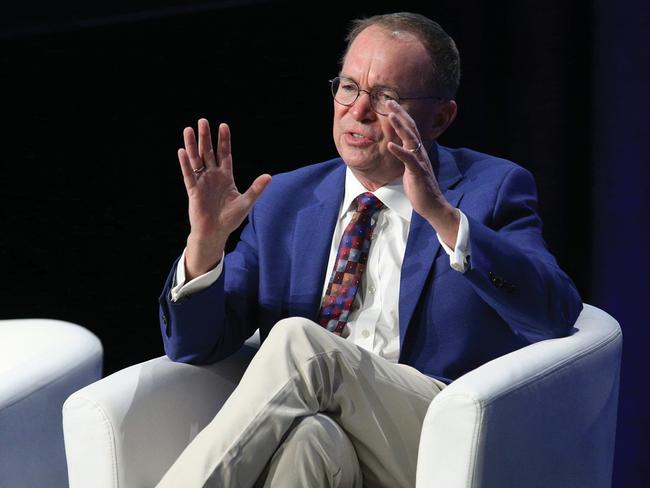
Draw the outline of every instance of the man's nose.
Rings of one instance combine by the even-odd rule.
[[[359,95],[351,107],[351,112],[355,119],[359,121],[368,119],[372,119],[376,118],[376,114],[372,108],[371,97],[369,92],[365,90],[360,90]]]

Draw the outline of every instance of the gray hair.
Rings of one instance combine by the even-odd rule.
[[[341,62],[345,59],[352,43],[361,32],[368,27],[376,25],[390,32],[405,31],[414,35],[420,40],[431,58],[432,68],[432,83],[437,91],[437,94],[447,100],[453,99],[456,95],[460,81],[460,58],[455,42],[442,28],[438,23],[422,15],[408,12],[385,14],[353,20],[349,31],[346,37],[347,46]]]

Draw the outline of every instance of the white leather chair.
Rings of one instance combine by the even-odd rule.
[[[417,488],[493,487],[596,488],[610,486],[613,456],[622,339],[619,325],[610,315],[586,304],[571,336],[537,343],[492,361],[459,378],[434,399],[425,418],[419,449],[417,476]],[[184,448],[213,417],[234,388],[255,350],[255,346],[247,345],[234,355],[218,363],[201,367],[172,362],[163,356],[120,371],[73,394],[66,402],[63,409],[65,441],[71,487],[122,488],[154,486]]]
[[[0,320],[0,488],[63,488],[68,486],[62,424],[62,406],[68,395],[101,378],[103,353],[101,344],[95,335],[83,327],[62,321],[45,319],[21,319],[17,320]]]

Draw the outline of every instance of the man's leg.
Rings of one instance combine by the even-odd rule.
[[[420,429],[430,402],[445,385],[408,366],[389,362],[331,333],[313,322],[303,318],[290,318],[277,323],[249,365],[238,386],[211,423],[197,435],[162,479],[158,488],[197,487],[251,487],[297,419],[320,412],[325,413],[343,428],[355,448],[366,486],[414,487]]]
[[[318,413],[300,419],[290,431],[287,437],[278,448],[258,480],[255,488],[301,488],[310,487],[333,488],[362,488],[362,474],[354,447],[345,433],[339,425],[326,415]]]

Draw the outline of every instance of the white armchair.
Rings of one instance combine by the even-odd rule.
[[[68,486],[61,413],[63,403],[72,393],[101,378],[103,351],[99,339],[90,331],[76,324],[50,319],[18,319],[14,320],[0,320],[0,488],[63,488]]]
[[[596,488],[610,486],[613,458],[622,338],[618,323],[606,313],[586,304],[570,337],[539,342],[492,361],[459,378],[434,399],[425,418],[420,442],[417,473],[417,488],[493,487]],[[211,419],[235,387],[259,341],[253,338],[238,353],[218,363],[201,367],[172,362],[163,356],[120,371],[72,394],[62,409],[70,487],[125,488],[154,486],[184,448]]]

